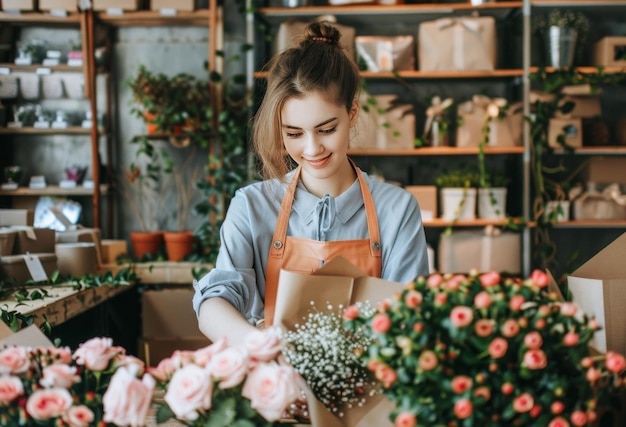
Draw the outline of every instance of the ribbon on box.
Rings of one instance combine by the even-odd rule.
[[[620,220],[626,218],[626,195],[621,193],[620,184],[614,183],[604,188],[601,192],[590,191],[583,194],[574,201],[575,208],[574,210],[576,219],[609,220]]]
[[[442,101],[439,96],[434,96],[431,102],[431,106],[427,108],[426,113],[427,117],[424,130],[424,138],[428,137],[429,133],[431,133],[432,146],[439,146],[440,137],[439,136],[439,128],[438,123],[448,108],[453,104],[453,98],[448,98]]]
[[[437,20],[436,26],[439,31],[452,27],[453,33],[453,62],[454,68],[460,70],[464,69],[465,60],[464,37],[464,31],[470,31],[478,34],[482,28],[482,27],[479,21],[460,18],[444,18]]]
[[[521,135],[521,127],[518,132],[513,127],[514,124],[513,115],[521,112],[522,106],[521,102],[509,104],[507,100],[503,98],[490,98],[484,95],[473,95],[472,101],[472,105],[482,109],[485,113],[485,120],[489,125],[489,137],[490,145],[498,145],[493,142],[498,141],[499,130],[498,127],[504,120],[508,127],[507,131],[511,140],[515,141],[516,134]],[[515,143],[510,145],[516,145]]]

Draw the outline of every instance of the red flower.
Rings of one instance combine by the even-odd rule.
[[[407,307],[411,308],[415,308],[421,304],[423,300],[423,297],[421,293],[417,291],[413,290],[407,292],[405,296],[404,301]]]
[[[509,306],[512,311],[518,311],[522,308],[521,307],[525,301],[525,298],[521,295],[515,295],[510,298],[509,302]]]
[[[494,327],[493,325],[493,321],[488,319],[480,319],[476,321],[474,328],[476,334],[480,337],[486,337],[490,335],[493,331]]]
[[[553,414],[557,415],[562,413],[565,408],[565,405],[560,401],[554,401],[551,405],[550,409]]]
[[[460,375],[453,378],[451,382],[451,388],[453,392],[457,394],[461,394],[468,390],[472,385],[472,379],[469,377],[464,375]]]
[[[431,370],[435,368],[438,364],[438,359],[436,354],[431,350],[424,350],[421,354],[418,360],[418,365],[421,369],[426,370]]]
[[[494,286],[500,283],[501,277],[499,273],[497,272],[490,272],[482,274],[479,278],[481,283],[482,287],[489,287]]]
[[[357,318],[359,313],[359,308],[355,305],[350,305],[345,309],[344,314],[344,318],[348,320],[353,320]]]
[[[520,413],[524,413],[529,411],[533,408],[534,404],[534,400],[532,396],[528,393],[523,393],[516,397],[513,401],[513,408],[516,412]]]
[[[395,418],[394,425],[397,427],[413,427],[417,425],[417,419],[415,415],[409,412],[402,412]]]
[[[457,418],[462,419],[468,418],[473,412],[473,406],[472,402],[468,399],[460,399],[454,403],[454,413]]]
[[[458,327],[463,327],[467,326],[472,323],[473,317],[473,313],[471,308],[466,306],[456,306],[451,310],[450,317],[452,324]]]
[[[489,346],[489,353],[491,357],[495,359],[503,357],[506,353],[508,349],[508,342],[503,338],[500,337],[493,339]]]
[[[372,323],[372,330],[377,333],[386,333],[389,329],[391,325],[391,321],[389,317],[385,314],[378,314],[373,317]]]
[[[587,423],[587,417],[584,411],[577,410],[572,413],[570,419],[573,425],[578,427],[585,426]]]
[[[542,335],[535,331],[531,332],[529,332],[524,338],[524,344],[530,349],[536,349],[540,348],[543,343],[542,337],[540,336]]]
[[[544,351],[540,349],[532,349],[525,352],[523,359],[522,365],[529,369],[534,370],[544,369],[547,365],[547,359],[546,355]]]
[[[573,346],[577,344],[579,341],[579,336],[577,333],[573,332],[568,332],[564,337],[563,341],[565,345],[569,346]]]
[[[548,427],[570,427],[570,424],[564,418],[560,417],[555,417],[548,425]]]
[[[530,280],[535,283],[538,287],[543,288],[549,285],[550,280],[548,275],[544,272],[540,270],[535,270],[531,273]]]
[[[606,366],[608,370],[615,373],[619,373],[626,369],[626,361],[624,357],[620,354],[610,351],[606,352]]]

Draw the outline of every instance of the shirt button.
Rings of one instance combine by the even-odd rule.
[[[282,248],[282,242],[278,240],[273,242],[273,245],[275,249],[279,249]]]
[[[381,247],[380,243],[378,242],[374,242],[372,246],[375,251],[379,251]]]

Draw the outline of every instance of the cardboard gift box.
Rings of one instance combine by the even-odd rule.
[[[34,209],[0,209],[0,226],[33,226],[34,222]]]
[[[77,228],[79,229],[68,230],[56,233],[56,244],[61,243],[65,244],[74,243],[93,243],[97,258],[99,264],[103,262],[101,239],[101,230],[94,228]]]
[[[9,228],[0,228],[0,256],[10,255],[14,253],[13,252],[15,242],[17,235],[17,231]]]
[[[172,9],[183,11],[195,11],[195,0],[151,0],[150,5],[151,10]]]
[[[411,193],[417,200],[419,204],[422,218],[423,221],[428,221],[434,219],[437,215],[437,187],[428,185],[411,185],[404,188]]]
[[[509,106],[507,101],[501,98],[490,98],[483,95],[474,95],[471,100],[460,103],[457,107],[457,116],[459,123],[456,132],[456,147],[477,147],[484,138],[483,131],[488,110],[492,104],[501,111],[503,117],[492,118],[489,124],[489,135],[488,146],[521,146],[523,134],[523,111],[521,103],[514,103]]]
[[[289,48],[297,46],[302,37],[305,30],[309,23],[295,20],[290,20],[281,23],[274,38],[273,53],[279,53]],[[340,31],[341,35],[339,42],[345,49],[352,58],[356,58],[355,53],[355,35],[356,31],[354,27],[339,24],[334,16],[330,15],[324,15],[313,20],[318,22],[325,21],[330,23]]]
[[[121,255],[128,254],[128,246],[126,240],[121,240],[103,239],[101,242],[101,258],[102,264],[110,264],[115,263],[117,258]]]
[[[37,282],[47,280],[57,269],[57,259],[55,253],[33,253],[26,255],[16,255],[2,256],[0,259],[0,265],[1,269],[0,274],[3,279],[14,280],[16,284],[20,285],[31,279]]]
[[[465,16],[466,17],[443,18],[432,21],[427,21],[420,24],[418,32],[418,68],[422,71],[463,71],[478,70],[487,71],[494,70],[496,66],[496,37],[495,18],[488,16],[473,17]]]
[[[362,271],[342,257],[337,257],[312,274],[280,270],[273,324],[280,325],[291,330],[308,315],[313,304],[318,311],[322,311],[331,303],[336,309],[340,304],[346,307],[358,301],[368,301],[374,306],[404,289],[404,284],[397,283],[367,276]],[[394,406],[386,397],[379,395],[369,398],[364,405],[344,410],[345,416],[340,419],[326,409],[322,403],[316,400],[309,388],[304,386],[312,425],[316,427],[364,427],[368,426],[389,427],[393,425],[388,418]]]
[[[93,9],[97,11],[103,11],[109,9],[134,10],[138,10],[140,7],[140,0],[93,0]]]
[[[607,36],[595,43],[593,50],[593,64],[597,66],[614,67],[626,67],[626,36]]]
[[[595,183],[590,183],[588,191],[575,199],[573,203],[573,215],[575,220],[626,220],[626,195],[622,194],[619,184],[615,183],[607,186],[600,192],[595,189]]]
[[[39,253],[55,253],[55,230],[43,228],[25,227],[13,227],[17,232],[17,234],[14,249],[14,254]]]
[[[611,184],[613,183],[626,184],[626,175],[624,172],[626,169],[626,158],[622,157],[592,157],[588,162],[586,169],[582,172],[581,176],[586,182],[590,182],[598,184]]]
[[[99,260],[96,249],[95,243],[87,242],[76,242],[72,243],[57,243],[55,246],[55,253],[57,257],[57,263],[60,274],[65,277],[73,277],[77,278],[82,277],[88,274],[97,274],[99,266]]]
[[[559,110],[555,111],[555,117],[570,118],[593,118],[602,115],[601,103],[599,96],[601,92],[601,88],[596,88],[588,84],[578,84],[565,86],[561,88],[561,94],[564,95],[559,102],[560,107],[568,102],[572,102],[574,106],[573,110],[567,113],[563,113]]]
[[[416,120],[412,104],[395,104],[396,95],[381,95],[371,96],[363,91],[360,98],[361,106],[369,105],[369,111],[361,110],[355,130],[351,135],[351,147],[356,148],[401,149],[410,149],[414,147]],[[368,97],[374,99],[376,103],[375,107],[370,105]]]
[[[71,12],[76,12],[78,9],[78,0],[39,0],[39,10],[45,11],[54,10],[61,10]]]
[[[36,10],[37,6],[37,0],[2,0],[0,3],[3,10],[13,10],[28,11],[32,11]]]
[[[355,39],[355,48],[358,59],[366,64],[367,70],[375,72],[387,71],[415,70],[415,55],[414,38],[410,35],[402,36],[357,36]]]
[[[626,266],[623,261],[626,257],[626,232],[617,238],[567,277],[568,288],[576,305],[586,314],[595,318],[600,323],[600,329],[596,331],[590,344],[600,352],[614,351],[626,356],[626,318],[624,308],[626,304]]]
[[[558,140],[559,136],[563,136],[565,145],[572,148],[581,147],[582,145],[582,119],[578,118],[551,118],[549,123],[548,132],[548,145],[553,148],[564,148]]]
[[[451,273],[466,272],[476,268],[482,272],[494,271],[515,274],[521,273],[521,234],[512,232],[492,233],[480,230],[464,230],[462,231],[454,231],[448,235],[442,235],[440,239],[437,254],[439,271],[443,273]]]

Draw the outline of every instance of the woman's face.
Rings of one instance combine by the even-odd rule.
[[[281,112],[281,118],[283,142],[288,153],[302,168],[302,180],[310,190],[307,180],[313,185],[315,181],[324,180],[337,180],[342,178],[346,172],[350,128],[356,123],[359,107],[355,100],[350,111],[346,111],[345,107],[328,101],[323,96],[316,92],[312,92],[301,98],[290,98],[285,102]]]

